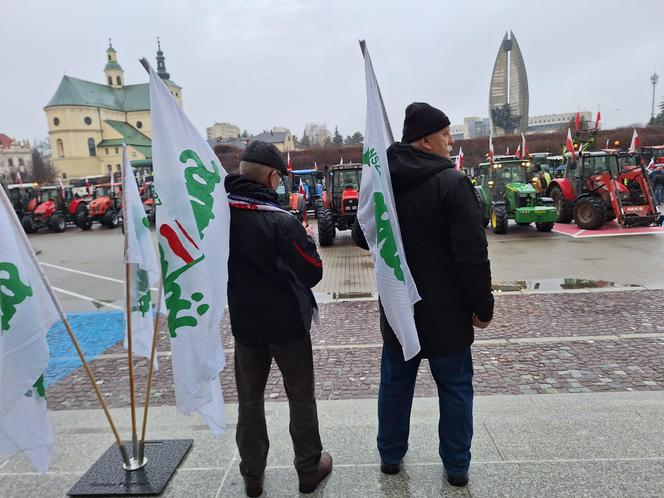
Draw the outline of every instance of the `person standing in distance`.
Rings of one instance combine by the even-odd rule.
[[[318,310],[311,288],[321,280],[323,268],[313,237],[313,227],[306,228],[292,215],[279,207],[276,190],[283,175],[288,175],[287,166],[275,145],[255,140],[246,147],[241,157],[238,175],[228,175],[225,181],[231,212],[228,298],[232,332],[235,339],[235,376],[239,402],[236,440],[241,460],[240,469],[248,496],[256,497],[262,494],[269,445],[264,408],[264,392],[273,357],[281,371],[290,409],[290,432],[293,443],[300,492],[311,493],[332,470],[332,458],[322,447],[318,425],[310,325]]]
[[[400,345],[380,306],[380,325],[383,342],[378,407],[378,429],[377,444],[381,459],[381,471],[387,474],[397,474],[408,447],[410,415],[417,373],[422,358],[427,358],[438,389],[440,415],[439,428],[439,453],[445,468],[448,482],[456,487],[467,485],[473,427],[473,374],[471,346],[474,340],[474,327],[486,328],[493,317],[494,300],[491,290],[491,276],[486,237],[477,200],[471,182],[463,173],[456,171],[450,158],[454,140],[450,132],[450,121],[444,113],[428,104],[415,102],[406,108],[402,140],[389,146],[387,154],[396,209],[407,262],[421,298],[414,306],[415,321],[421,348],[420,355],[405,362]],[[369,249],[357,220],[353,228],[353,237],[358,246]]]

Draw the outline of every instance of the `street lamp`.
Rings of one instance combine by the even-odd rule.
[[[658,74],[655,72],[651,75],[650,80],[653,87],[652,100],[651,115],[651,119],[653,119],[655,114],[655,88],[659,78]]]

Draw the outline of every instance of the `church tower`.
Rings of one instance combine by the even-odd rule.
[[[124,85],[124,72],[123,70],[117,61],[117,54],[111,43],[111,39],[109,37],[109,46],[106,52],[107,54],[107,61],[104,70],[107,85],[108,85],[114,88],[122,88]]]
[[[159,76],[164,82],[167,86],[172,94],[176,99],[182,108],[182,88],[170,80],[170,75],[166,68],[165,61],[165,57],[160,45],[159,37],[157,37],[158,44],[158,48],[156,57],[157,65],[157,72]]]

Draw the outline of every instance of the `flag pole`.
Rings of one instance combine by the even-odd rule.
[[[154,322],[152,343],[148,374],[146,393],[143,416],[141,437],[139,445],[139,461],[143,460],[148,413],[154,366],[154,362],[156,354],[156,348],[161,307],[161,303],[163,292],[163,282],[160,278],[160,282],[158,292],[158,298],[156,306],[156,314]]]
[[[378,95],[380,102],[384,120],[388,134],[388,137],[391,143],[395,142],[393,134],[389,120],[384,103],[381,91],[379,86],[377,84]],[[365,40],[359,40],[359,44],[364,58],[369,58],[369,65],[370,63],[372,73],[374,72],[372,62],[369,55]]]
[[[136,470],[144,466],[148,462],[143,458],[139,458],[136,416],[135,387],[134,378],[132,336],[131,311],[132,306],[131,295],[131,272],[130,263],[125,261],[125,297],[127,340],[127,348],[129,375],[130,401],[131,424],[132,434],[132,457],[129,465],[124,465],[125,470]],[[126,189],[122,188],[123,224],[125,226],[124,235],[124,254],[127,255],[128,239],[129,234],[126,228],[127,212]],[[126,155],[126,144],[123,144],[123,175],[122,180],[124,186],[126,178],[128,164],[124,164],[124,158]]]
[[[89,381],[93,388],[118,445],[122,458],[125,463],[129,462],[128,456],[125,445],[121,439],[92,371],[83,353],[71,327],[68,321],[65,313],[51,286],[50,282],[44,272],[24,231],[18,222],[18,218],[13,215],[13,221],[22,240],[34,264],[49,295],[55,306],[69,336],[85,369]],[[0,196],[9,213],[13,212],[13,208],[10,203],[3,189],[0,189]]]

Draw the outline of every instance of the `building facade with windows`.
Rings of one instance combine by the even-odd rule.
[[[149,102],[149,84],[125,85],[124,72],[117,59],[117,53],[109,41],[103,84],[67,76],[63,77],[55,93],[44,109],[47,120],[54,167],[63,178],[77,178],[107,174],[120,171],[122,160],[122,143],[128,143],[131,166],[151,170],[152,161],[151,144],[151,122]],[[182,106],[182,88],[171,81],[165,65],[165,58],[158,41],[157,62],[157,72],[178,102]]]
[[[0,179],[6,183],[19,183],[19,173],[21,179],[26,179],[31,175],[32,169],[32,149],[28,141],[18,141],[0,132]]]
[[[211,126],[206,128],[207,134],[207,140],[230,139],[237,139],[240,135],[240,128],[230,123],[224,122],[216,122]]]

